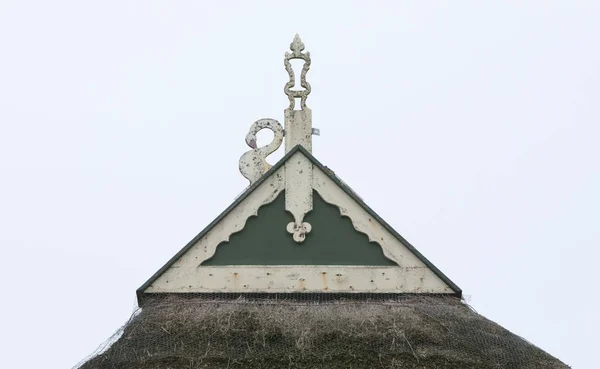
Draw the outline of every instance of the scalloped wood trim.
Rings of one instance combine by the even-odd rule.
[[[239,204],[218,223],[188,251],[144,291],[147,292],[155,292],[157,286],[166,285],[168,280],[176,280],[181,279],[181,275],[188,275],[190,270],[194,270],[204,261],[213,256],[216,251],[217,246],[224,242],[227,242],[232,234],[239,232],[243,229],[248,219],[252,216],[257,216],[259,208],[274,201],[285,187],[285,181],[284,168],[282,167],[274,173],[268,178],[245,199]]]
[[[304,182],[304,186],[317,191],[325,202],[338,207],[341,215],[349,218],[357,231],[367,235],[371,242],[376,242],[382,249],[386,257],[399,265],[394,267],[350,266],[308,266],[304,265],[278,266],[200,266],[202,262],[213,256],[218,245],[229,240],[231,235],[242,230],[248,218],[257,215],[260,207],[274,201],[280,192],[286,188],[285,164],[277,170],[231,211],[203,237],[145,289],[146,293],[235,292],[352,292],[413,293],[435,293],[450,294],[456,292],[437,275],[399,239],[375,219],[356,201],[316,165],[312,165],[312,181]],[[296,154],[287,160],[296,158]]]
[[[366,211],[361,205],[354,200],[322,171],[317,167],[313,165],[313,188],[317,191],[324,201],[339,208],[341,216],[345,216],[349,218],[356,230],[368,236],[370,242],[375,242],[380,245],[385,256],[389,259],[395,262],[402,268],[410,268],[421,269],[427,272],[421,277],[429,280],[426,282],[437,286],[436,290],[441,293],[451,288],[431,270],[410,250],[396,237],[392,234]]]

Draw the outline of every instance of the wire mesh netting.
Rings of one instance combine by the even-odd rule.
[[[548,369],[569,367],[545,352],[478,314],[456,297],[376,296],[361,299],[341,298],[325,298],[314,294],[284,298],[226,298],[222,296],[169,296],[158,298],[148,298],[121,329],[93,354],[76,367],[83,369],[128,369],[259,368],[263,369],[302,368],[366,368],[447,368],[476,369],[499,368]]]

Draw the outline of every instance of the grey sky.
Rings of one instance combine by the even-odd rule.
[[[314,91],[307,100],[322,136],[314,138],[314,155],[338,174],[381,216],[463,289],[474,309],[576,368],[596,368],[599,296],[591,288],[597,278],[599,194],[600,1],[457,2],[309,1],[45,1],[1,0],[0,7],[0,253],[3,290],[1,344],[5,368],[66,368],[83,359],[125,322],[135,306],[135,289],[220,213],[247,185],[236,169],[248,127],[258,118],[270,117],[283,121],[285,73],[282,56],[297,31],[314,59],[308,77]]]

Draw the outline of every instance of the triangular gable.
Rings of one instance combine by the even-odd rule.
[[[461,290],[373,211],[349,188],[301,146],[296,146],[260,179],[249,188],[226,210],[177,254],[151,278],[138,289],[138,296],[151,293],[258,293],[265,292],[286,293],[320,292],[337,293],[428,293],[461,295]],[[366,247],[379,247],[388,263],[370,262],[377,265],[359,265],[346,257],[340,257],[341,262],[324,265],[307,260],[296,264],[284,260],[285,264],[261,263],[259,259],[247,259],[253,264],[245,264],[239,261],[228,262],[226,257],[215,265],[210,260],[215,260],[218,247],[227,248],[229,239],[242,233],[248,222],[256,221],[253,217],[260,216],[266,207],[273,206],[286,189],[286,170],[301,162],[310,164],[312,172],[310,187],[318,194],[316,201],[323,201],[339,209],[339,215],[351,222],[353,232],[364,238]],[[309,232],[306,241],[308,245],[316,231],[312,236]],[[299,250],[306,245],[298,243]],[[311,220],[309,212],[305,220]]]
[[[305,221],[312,225],[312,231],[300,245],[293,239],[285,228],[294,218],[285,208],[285,191],[281,192],[275,201],[263,206],[259,209],[258,216],[249,218],[243,230],[230,236],[229,241],[218,246],[214,255],[199,265],[203,266],[252,265],[335,265],[396,266],[396,262],[386,257],[380,245],[370,241],[367,235],[356,231],[350,218],[340,216],[340,210],[337,206],[326,203],[318,193],[313,190],[313,209],[305,216]]]

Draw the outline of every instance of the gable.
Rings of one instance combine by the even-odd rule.
[[[285,191],[282,191],[275,201],[260,208],[256,217],[250,217],[243,230],[231,236],[228,242],[224,242],[218,246],[214,255],[205,261],[200,266],[250,265],[352,265],[393,266],[398,265],[386,257],[378,244],[369,241],[368,236],[355,230],[350,219],[341,215],[338,207],[326,203],[315,190],[313,194],[313,209],[304,219],[312,225],[312,231],[301,245],[296,243],[286,230],[286,225],[294,219],[285,209]]]
[[[434,293],[461,295],[460,289],[381,219],[347,187],[299,145],[290,152],[221,216],[191,242],[139,289],[138,293],[301,292]],[[284,226],[293,218],[282,204],[290,202],[285,196],[290,184],[286,182],[286,171],[293,167],[290,163],[306,163],[310,163],[311,211],[307,212],[303,220],[312,227],[302,243],[294,242]]]

